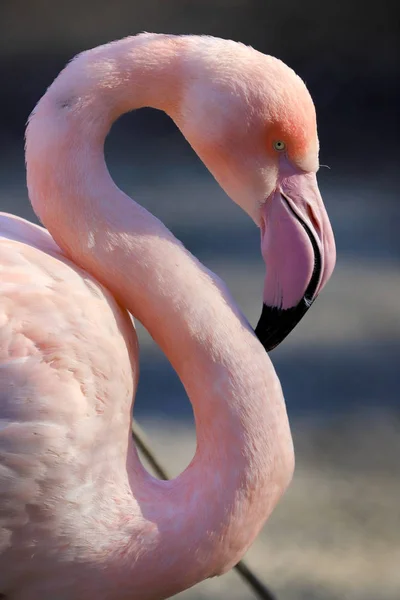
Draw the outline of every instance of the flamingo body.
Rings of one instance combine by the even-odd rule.
[[[294,460],[292,442],[280,383],[266,351],[287,335],[329,279],[334,263],[334,239],[316,182],[318,150],[314,107],[304,84],[286,65],[240,44],[212,38],[143,34],[88,51],[69,64],[44,95],[29,120],[26,149],[28,192],[34,209],[49,231],[7,214],[0,214],[0,591],[8,600],[77,599],[93,596],[98,600],[161,600],[232,567],[245,553],[291,480]],[[271,267],[265,280],[263,317],[259,324],[261,344],[222,281],[197,261],[162,223],[116,188],[104,164],[103,142],[114,120],[125,111],[149,105],[168,112],[223,188],[261,227],[262,254]],[[185,387],[195,413],[197,452],[187,469],[173,481],[156,481],[142,466],[131,438],[131,411],[138,378],[138,344],[131,315],[142,322],[169,359]]]
[[[2,214],[0,218],[0,256],[1,270],[0,293],[0,395],[1,417],[0,440],[0,590],[8,590],[11,598],[46,598],[46,590],[60,598],[78,598],[84,588],[84,569],[80,562],[82,555],[99,564],[113,552],[106,530],[110,522],[118,533],[114,539],[122,554],[130,526],[123,520],[128,511],[135,516],[132,495],[122,493],[129,488],[125,466],[129,440],[130,410],[137,373],[137,340],[130,318],[116,303],[112,296],[88,274],[67,259],[45,230],[20,219]],[[65,583],[73,574],[74,584],[71,588]],[[40,545],[45,539],[46,545],[45,556]],[[60,591],[60,575],[64,583]]]

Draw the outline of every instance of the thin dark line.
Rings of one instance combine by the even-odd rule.
[[[160,464],[159,460],[155,455],[153,451],[150,446],[150,443],[146,435],[142,429],[134,419],[132,422],[132,432],[135,443],[149,463],[152,468],[157,476],[162,480],[166,480],[171,479],[166,469]]]
[[[234,567],[240,575],[253,590],[257,596],[263,600],[276,600],[276,598],[269,590],[264,583],[259,580],[247,564],[242,560]]]
[[[147,460],[154,471],[161,479],[166,480],[170,479],[168,472],[160,463],[152,449],[146,435],[134,419],[132,422],[132,430],[133,438],[137,446]],[[258,578],[243,559],[234,567],[239,574],[253,590],[256,596],[262,600],[276,600],[275,596],[267,588]]]

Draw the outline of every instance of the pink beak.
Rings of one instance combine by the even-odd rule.
[[[273,350],[288,335],[301,319],[314,301],[332,274],[336,260],[335,242],[330,222],[319,191],[315,173],[293,175],[284,179],[262,207],[261,220],[261,244],[262,254],[267,266],[263,300],[263,310],[255,332],[267,351]]]

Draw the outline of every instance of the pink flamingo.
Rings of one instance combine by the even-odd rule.
[[[245,553],[289,483],[295,461],[281,386],[267,353],[293,328],[330,277],[336,257],[332,230],[317,186],[318,144],[314,105],[301,79],[283,63],[238,43],[207,37],[143,34],[83,52],[64,69],[42,98],[30,118],[26,140],[27,179],[31,203],[48,231],[9,214],[0,215],[0,593],[12,600],[95,598],[99,600],[153,600],[165,598],[231,568]],[[167,111],[225,191],[260,226],[262,254],[268,263],[263,312],[255,334],[220,279],[200,264],[160,222],[116,187],[105,166],[103,143],[113,121],[123,113],[146,105]],[[194,409],[197,434],[197,452],[187,469],[173,481],[158,481],[143,468],[131,439],[131,409],[138,378],[138,344],[130,314],[139,319],[164,351],[183,382]]]

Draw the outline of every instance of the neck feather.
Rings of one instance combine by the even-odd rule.
[[[172,584],[170,592],[176,592],[204,578],[232,567],[252,542],[290,480],[293,460],[290,434],[280,385],[269,359],[221,281],[198,262],[158,220],[116,187],[109,174],[104,159],[104,140],[114,120],[123,113],[144,106],[161,108],[177,119],[184,88],[184,56],[191,39],[147,34],[113,43],[82,54],[65,68],[38,104],[28,126],[26,150],[29,193],[34,209],[59,245],[74,262],[88,271],[110,290],[121,305],[141,321],[166,354],[179,376],[193,405],[197,436],[197,449],[192,464],[172,482],[157,482],[144,471],[132,447],[128,461],[133,495],[145,498],[147,521],[157,528],[157,544],[152,556],[149,578],[154,588],[155,564],[161,571],[164,565]],[[159,561],[154,561],[154,552],[160,552]]]

